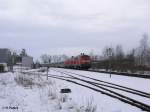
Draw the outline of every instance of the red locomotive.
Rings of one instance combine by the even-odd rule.
[[[82,53],[80,53],[82,54],[76,57],[73,57],[69,59],[64,62],[64,67],[68,68],[81,69],[87,69],[91,67],[91,60],[90,56],[86,55]]]

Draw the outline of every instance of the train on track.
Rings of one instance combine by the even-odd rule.
[[[86,55],[82,53],[80,53],[82,54],[76,57],[72,57],[69,59],[65,61],[64,62],[64,67],[67,68],[81,69],[89,69],[91,66],[91,60],[90,56]]]
[[[64,68],[79,69],[87,69],[91,68],[91,65],[92,61],[89,55],[84,55],[86,54],[82,53],[81,54],[75,57],[73,55],[72,57],[68,59],[63,62],[51,64],[51,66],[56,67]]]

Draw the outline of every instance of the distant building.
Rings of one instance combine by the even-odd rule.
[[[7,64],[5,63],[0,63],[0,73],[3,72],[7,72],[8,70]]]
[[[0,63],[7,63],[7,65],[10,65],[11,63],[11,51],[9,49],[5,48],[0,48]]]
[[[11,52],[9,49],[5,48],[0,48],[0,71],[4,71],[4,67],[7,65],[9,70],[12,70],[13,69],[13,65],[19,65],[23,67],[32,68],[33,66],[33,57],[31,57],[27,55],[25,50],[23,50],[21,55],[18,55],[14,53],[12,55]]]
[[[23,67],[27,67],[32,68],[33,66],[33,57],[27,56],[22,56],[21,62]]]

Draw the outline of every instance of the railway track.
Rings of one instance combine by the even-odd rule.
[[[129,104],[138,108],[144,111],[150,112],[150,105],[144,104],[146,103],[141,102],[129,97],[124,95],[117,92],[115,91],[117,90],[125,92],[132,94],[137,95],[144,98],[150,98],[150,94],[148,93],[137,90],[130,88],[122,86],[115,84],[100,80],[85,76],[67,71],[62,70],[50,69],[53,70],[56,72],[60,73],[60,75],[48,74],[48,78],[49,77],[57,79],[62,80],[79,85],[90,89],[100,93],[103,94],[104,94],[111,97],[119,100],[125,103]],[[31,73],[26,72],[24,73],[29,74],[33,74],[30,72]],[[35,76],[35,73],[34,74]]]
[[[146,74],[148,75],[134,73],[118,72],[116,72],[110,71],[112,72],[107,71],[103,71],[99,70],[87,69],[89,70],[83,70],[81,71],[86,71],[99,73],[103,73],[116,75],[125,76],[134,77],[141,78],[150,79],[150,75]],[[61,67],[59,68],[63,68],[65,67]],[[72,69],[75,70],[77,69]],[[65,69],[67,69],[66,67]],[[70,68],[69,67],[69,69],[70,69]],[[79,69],[78,68],[78,70],[79,70]]]
[[[132,77],[143,78],[150,79],[150,75],[139,74],[135,73],[136,74],[132,73],[127,73],[123,72],[125,73],[121,72],[110,72],[106,71],[94,70],[83,70],[86,71],[95,72],[100,73],[104,73],[116,75],[127,76]]]
[[[130,88],[126,87],[111,83],[103,81],[88,77],[80,75],[81,74],[78,74],[66,71],[62,71],[53,69],[53,70],[62,74],[65,74],[60,76],[56,75],[49,75],[49,77],[56,78],[62,80],[63,80],[77,84],[93,90],[101,93],[106,95],[117,99],[125,103],[127,103],[134,106],[139,108],[143,110],[143,111],[147,111],[149,112],[150,110],[150,105],[148,105],[134,99],[124,95],[116,92],[116,90],[122,91],[132,94],[137,95],[144,98],[148,98],[148,99],[150,98],[150,94],[148,93],[137,90]]]
[[[67,71],[60,71],[54,70],[54,71],[62,73],[68,75],[68,72],[69,73],[74,75],[69,75],[70,76],[76,78],[78,78],[73,76],[75,75],[81,77],[86,78],[88,81],[89,79],[94,81],[89,81],[95,84],[100,85],[111,88],[120,90],[131,93],[141,96],[148,98],[150,98],[150,93],[148,93],[134,89],[128,87],[122,86],[112,83],[104,81],[89,77],[85,76],[75,73]],[[99,82],[101,83],[96,83]]]

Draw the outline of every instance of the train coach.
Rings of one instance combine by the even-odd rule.
[[[91,60],[90,56],[86,55],[82,53],[80,53],[82,54],[76,57],[73,57],[69,59],[64,62],[64,67],[67,68],[80,69],[89,69],[91,66]]]

